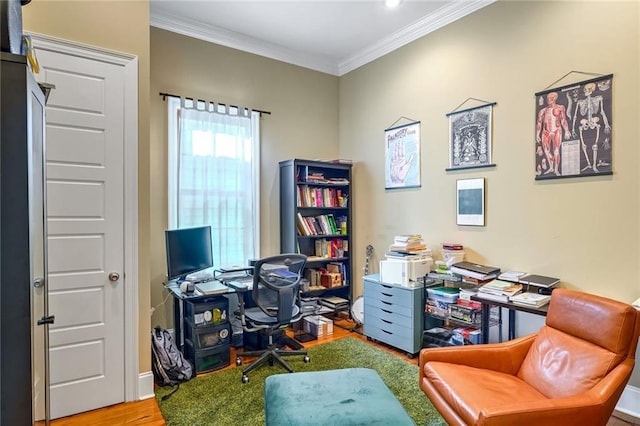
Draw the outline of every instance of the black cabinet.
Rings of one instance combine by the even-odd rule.
[[[53,318],[48,318],[47,295],[45,192],[44,137],[45,125],[44,117],[45,97],[26,64],[26,57],[2,52],[0,68],[0,109],[1,113],[0,134],[0,319],[0,393],[1,399],[0,424],[25,425],[48,418],[48,372],[47,325]]]
[[[303,286],[303,295],[339,296],[351,300],[352,266],[351,252],[353,231],[352,218],[353,195],[352,188],[352,164],[295,159],[280,162],[280,248],[282,253],[301,253],[307,255],[308,259],[305,269],[305,277],[309,282],[308,286]]]

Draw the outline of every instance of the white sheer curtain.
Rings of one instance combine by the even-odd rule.
[[[258,257],[259,192],[258,171],[259,157],[259,114],[243,108],[228,108],[210,103],[199,103],[194,106],[190,100],[170,98],[169,107],[169,222],[171,228],[183,228],[195,226],[211,225],[215,267],[247,266],[247,259]]]

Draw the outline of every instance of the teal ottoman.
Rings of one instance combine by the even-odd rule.
[[[274,426],[279,425],[395,425],[416,425],[393,394],[386,386],[375,370],[363,368],[346,369],[273,375],[265,379],[265,413],[266,425]]]

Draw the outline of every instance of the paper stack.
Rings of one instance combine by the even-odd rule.
[[[540,307],[545,305],[549,303],[552,296],[535,293],[525,292],[510,297],[509,299],[512,303],[523,306],[534,307]]]
[[[479,297],[504,303],[508,302],[510,298],[523,291],[523,285],[499,280],[494,280],[479,288],[477,295]]]

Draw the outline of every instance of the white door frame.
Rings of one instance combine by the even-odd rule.
[[[138,331],[139,323],[138,300],[138,141],[138,60],[137,56],[35,33],[28,33],[32,37],[34,46],[40,50],[47,50],[100,61],[122,66],[124,70],[124,218],[124,325],[124,369],[125,401],[135,401],[148,394],[148,390],[139,388],[139,376]]]

